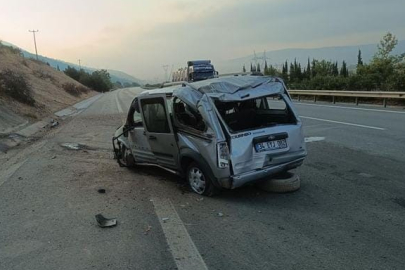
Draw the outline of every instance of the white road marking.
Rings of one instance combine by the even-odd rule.
[[[401,114],[405,114],[405,112],[403,111],[397,111],[387,110],[375,109],[361,108],[353,107],[335,106],[329,105],[311,104],[296,102],[294,102],[294,104],[309,106],[325,107],[329,108],[346,109],[356,110],[369,111],[381,112],[388,113]]]
[[[123,111],[118,98],[119,90],[118,90],[116,94],[116,102],[119,113],[123,113]]]
[[[306,137],[305,140],[306,143],[315,142],[321,141],[325,140],[325,137]]]
[[[160,198],[156,197],[151,200],[154,205],[155,211],[159,220],[164,233],[171,252],[178,269],[181,270],[186,270],[190,269],[195,270],[208,270],[206,265],[197,248],[188,233],[183,223],[171,202],[169,199]]]
[[[352,123],[336,121],[332,120],[317,118],[302,116],[299,117],[301,118],[320,121],[326,122],[335,123],[339,124],[352,126],[365,128],[379,130],[385,130],[385,128],[376,127],[372,126],[363,125]]]

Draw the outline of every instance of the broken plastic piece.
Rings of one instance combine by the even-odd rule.
[[[114,218],[110,219],[106,218],[101,214],[97,214],[95,217],[98,224],[101,228],[110,227],[116,226],[117,224],[117,220]]]

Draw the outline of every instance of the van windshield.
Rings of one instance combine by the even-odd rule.
[[[215,102],[216,108],[225,122],[229,130],[233,133],[248,130],[263,128],[283,124],[296,124],[296,118],[281,95],[272,95],[244,101],[232,102],[224,102],[217,100]]]

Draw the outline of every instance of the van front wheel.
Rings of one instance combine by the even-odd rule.
[[[196,162],[193,162],[188,166],[187,171],[187,179],[189,184],[192,191],[200,195],[207,196],[212,196],[218,193],[219,189],[213,185],[211,180],[209,177],[201,168]]]

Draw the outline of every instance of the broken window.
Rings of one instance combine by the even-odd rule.
[[[188,105],[182,101],[180,99],[176,98],[173,105],[175,118],[180,124],[189,128],[195,129],[199,131],[203,131],[207,128],[205,124],[202,117],[199,112],[193,109]]]
[[[296,120],[293,114],[281,95],[273,95],[271,96],[263,97],[244,101],[232,102],[225,102],[217,100],[215,102],[216,108],[225,122],[231,132],[238,132],[246,130],[256,129],[269,127],[282,124],[295,124]]]

